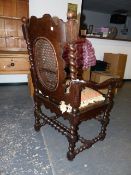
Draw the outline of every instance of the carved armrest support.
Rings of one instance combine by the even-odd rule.
[[[81,100],[81,89],[82,91],[81,83],[77,82],[71,82],[70,85],[69,93],[65,94],[65,101],[68,105],[68,103],[74,108],[79,108]]]

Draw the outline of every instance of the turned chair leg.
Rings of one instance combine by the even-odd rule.
[[[41,104],[40,104],[36,102],[35,103],[34,110],[35,122],[34,127],[35,131],[39,131],[41,127],[40,119],[41,119],[40,115],[41,111]]]
[[[110,110],[107,109],[105,112],[101,121],[102,126],[101,127],[101,139],[99,140],[103,141],[105,139],[106,135],[107,126],[109,123],[110,119],[109,118],[110,114]]]
[[[76,125],[71,125],[70,129],[70,133],[71,133],[70,137],[68,137],[69,146],[68,149],[67,156],[68,160],[73,160],[74,159],[76,154],[75,153],[76,142],[78,141],[78,126]]]

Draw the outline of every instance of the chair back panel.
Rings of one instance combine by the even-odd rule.
[[[43,93],[43,94],[54,97],[56,100],[60,100],[63,96],[64,92],[63,83],[65,81],[65,77],[66,75],[64,70],[65,66],[65,65],[64,61],[62,57],[63,51],[63,47],[66,41],[66,37],[65,24],[62,20],[55,18],[54,20],[49,14],[45,14],[42,18],[38,18],[34,16],[27,20],[23,28],[24,28],[25,37],[27,42],[28,50],[30,55],[31,67],[32,76],[36,75],[37,81],[33,81],[34,87],[36,87],[36,89],[40,89]]]
[[[51,91],[57,90],[56,89],[58,85],[58,74],[59,76],[58,69],[58,64],[55,50],[53,46],[50,41],[47,38],[41,37],[37,39],[34,45],[34,59],[36,67],[36,72],[37,70],[38,77],[43,86],[47,89]]]

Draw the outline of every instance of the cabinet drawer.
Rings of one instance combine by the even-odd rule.
[[[22,58],[18,57],[20,58],[0,58],[0,71],[4,72],[8,71],[6,72],[13,71],[28,71],[30,67],[29,65],[29,61],[28,58],[24,57]]]

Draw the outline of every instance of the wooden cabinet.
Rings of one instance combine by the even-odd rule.
[[[1,75],[6,74],[6,75],[9,74],[27,74],[28,76],[28,84],[29,90],[31,97],[33,94],[33,87],[32,80],[30,74],[30,67],[29,60],[28,56],[29,57],[26,51],[0,51],[0,73]]]
[[[30,68],[28,56],[26,43],[23,36],[22,27],[22,23],[21,19],[24,15],[24,17],[28,17],[29,9],[29,4],[28,0],[0,0],[0,74],[28,74],[28,80],[29,90],[32,86],[31,84],[32,82],[30,76]],[[32,92],[31,89],[30,92]]]
[[[25,41],[23,37],[22,28],[21,29],[22,24],[21,19],[23,16],[28,17],[29,5],[28,0],[0,0],[0,50],[10,50],[8,49],[14,50],[18,49],[19,50],[26,50],[26,45]]]
[[[29,69],[30,69],[28,56],[27,52],[13,51],[0,51],[0,74],[27,74],[29,73]]]

